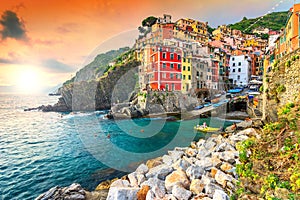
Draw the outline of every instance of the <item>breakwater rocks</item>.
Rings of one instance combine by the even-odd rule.
[[[83,189],[79,184],[75,183],[73,183],[73,184],[67,187],[59,187],[57,186],[52,188],[46,192],[37,197],[35,200],[105,200],[107,195],[107,190],[96,191],[90,192]]]
[[[144,199],[149,200],[159,199],[170,200],[184,200],[192,199],[197,200],[201,199],[206,200],[212,199],[219,200],[228,200],[230,195],[234,193],[236,189],[237,177],[235,170],[235,165],[239,163],[239,154],[235,147],[236,143],[244,140],[251,136],[258,136],[254,129],[250,128],[230,135],[227,139],[220,135],[214,135],[206,140],[201,139],[197,142],[193,142],[190,147],[184,148],[176,148],[163,156],[149,161],[145,164],[141,164],[136,170],[128,175],[126,180],[118,179],[111,184],[107,198],[109,200],[135,199],[140,200]]]

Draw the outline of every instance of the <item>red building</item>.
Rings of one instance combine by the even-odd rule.
[[[181,78],[182,74],[181,70],[181,61],[182,53],[181,49],[174,47],[163,46],[157,45],[152,48],[150,52],[150,64],[147,69],[146,75],[147,75],[148,82],[152,90],[156,90],[177,91],[181,91]]]

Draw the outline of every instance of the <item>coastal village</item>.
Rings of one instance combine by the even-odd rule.
[[[262,84],[263,76],[267,74],[271,69],[272,65],[275,61],[299,48],[299,36],[298,38],[299,26],[298,13],[300,9],[300,4],[295,4],[290,10],[286,25],[281,31],[276,31],[261,27],[253,30],[253,34],[245,34],[238,30],[233,30],[224,24],[220,26],[210,34],[208,31],[208,23],[191,19],[183,18],[172,22],[172,16],[165,14],[157,19],[152,25],[144,26],[140,36],[136,41],[135,46],[136,59],[142,63],[139,69],[139,85],[142,90],[171,91],[180,91],[185,94],[201,94],[209,90],[227,91],[238,87],[247,88],[257,92]],[[270,39],[264,39],[259,36],[267,33]],[[251,82],[255,85],[250,88]]]
[[[144,163],[139,163],[136,170],[122,177],[101,182],[94,191],[90,192],[75,183],[68,187],[54,187],[35,199],[58,199],[117,200],[123,199],[146,200],[229,200],[242,199],[293,200],[300,199],[299,130],[300,102],[300,74],[299,70],[300,62],[299,18],[300,4],[295,4],[289,10],[285,26],[279,31],[272,30],[262,27],[254,29],[252,34],[246,34],[239,30],[232,29],[225,25],[220,26],[210,33],[208,23],[184,18],[173,21],[172,16],[165,14],[161,17],[149,17],[143,21],[143,27],[139,27],[140,36],[136,40],[133,50],[135,59],[139,64],[134,63],[134,67],[138,66],[138,83],[123,84],[129,88],[130,84],[135,89],[137,84],[139,89],[138,98],[134,105],[143,106],[138,111],[148,115],[146,109],[157,111],[146,105],[147,98],[159,100],[164,107],[159,111],[172,112],[174,107],[182,109],[184,104],[191,104],[189,97],[196,97],[196,101],[188,115],[192,115],[195,110],[204,108],[198,104],[209,102],[216,106],[220,95],[232,100],[244,98],[248,107],[258,108],[262,115],[257,115],[254,109],[250,117],[239,123],[222,130],[217,129],[217,134],[204,133],[206,138],[191,142],[190,147],[177,147],[156,158],[151,159]],[[137,115],[133,115],[134,111],[121,105],[117,105],[110,108],[115,115],[121,110],[130,118],[142,117]],[[125,64],[116,69],[114,73],[125,74],[121,69],[132,69],[130,65]],[[107,73],[100,84],[105,85]],[[248,104],[255,95],[255,101]],[[115,66],[116,62],[112,62],[110,66]],[[177,106],[178,101],[184,102]],[[199,119],[199,112],[195,114]]]

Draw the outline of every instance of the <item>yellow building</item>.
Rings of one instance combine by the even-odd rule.
[[[259,46],[258,41],[254,38],[249,39],[245,40],[244,45],[244,47],[246,47]]]
[[[187,53],[188,52],[184,52],[183,54],[182,61],[182,91],[183,93],[187,93],[191,90],[192,84],[192,55]]]

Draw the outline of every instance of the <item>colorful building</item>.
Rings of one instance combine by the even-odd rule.
[[[146,67],[145,73],[147,85],[149,85],[152,90],[178,91],[181,91],[181,78],[182,72],[181,61],[182,53],[181,49],[171,46],[153,45],[151,51],[150,60],[150,64]]]
[[[183,93],[187,93],[191,91],[192,85],[192,57],[191,53],[187,51],[183,51],[182,64],[182,91]]]
[[[290,8],[289,15],[289,17],[285,28],[286,36],[287,53],[289,53],[299,48],[299,26],[299,21],[300,19],[299,14],[300,8],[300,4],[294,4],[292,8]]]

